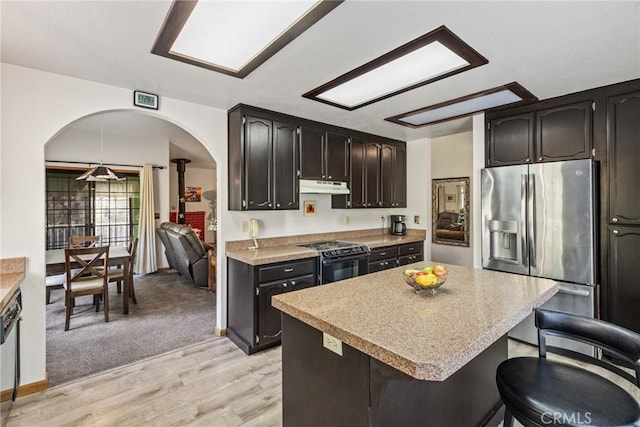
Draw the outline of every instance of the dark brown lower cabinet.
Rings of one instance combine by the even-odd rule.
[[[389,246],[378,248],[372,250],[369,259],[368,272],[372,273],[400,266],[422,261],[424,260],[423,249],[423,241],[398,245]]]
[[[640,333],[640,263],[637,258],[640,253],[640,227],[617,227],[611,226],[609,230],[608,246],[609,252],[609,301],[610,321]]]
[[[384,270],[397,267],[398,248],[397,245],[373,249],[369,256],[368,272],[373,273]]]
[[[317,285],[318,281],[317,262],[316,258],[255,266],[250,265],[228,257],[228,299],[227,336],[248,355],[269,347],[279,344],[281,339],[281,312],[271,306],[271,298],[275,295]]]
[[[313,427],[336,426],[362,427],[383,426],[419,427],[428,426],[464,426],[497,425],[503,415],[503,405],[500,399],[495,380],[496,367],[507,358],[507,336],[504,335],[443,381],[418,380],[344,343],[342,347],[342,355],[337,355],[323,346],[323,332],[283,313],[282,382],[282,411],[284,427]]]

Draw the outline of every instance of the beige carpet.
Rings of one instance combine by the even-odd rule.
[[[176,272],[135,276],[135,289],[138,305],[130,304],[130,315],[124,315],[122,311],[122,294],[117,294],[115,282],[110,285],[110,323],[105,323],[102,308],[96,313],[90,296],[78,298],[71,318],[70,331],[64,331],[65,306],[63,289],[52,292],[51,302],[47,307],[47,337],[46,366],[51,387],[152,356],[210,339],[214,337],[216,309],[215,302],[215,293],[209,293],[206,288],[197,288]]]

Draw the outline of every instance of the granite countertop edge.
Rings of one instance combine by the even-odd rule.
[[[287,303],[280,300],[275,296],[272,301],[272,305],[286,314],[312,327],[337,338],[346,344],[412,377],[420,380],[443,381],[462,367],[504,335],[513,327],[529,315],[534,308],[545,302],[555,294],[560,285],[550,288],[535,300],[523,307],[523,309],[489,329],[466,347],[440,363],[414,361],[396,353],[377,343],[364,339],[316,317]]]
[[[0,311],[4,308],[14,294],[19,288],[26,276],[25,272],[26,268],[26,258],[22,257],[20,258],[12,258],[0,260]]]

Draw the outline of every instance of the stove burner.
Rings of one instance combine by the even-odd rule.
[[[327,258],[338,257],[346,255],[365,253],[371,252],[368,246],[363,244],[353,243],[341,241],[323,241],[321,242],[314,242],[306,244],[300,244],[299,246],[318,250],[322,258]]]

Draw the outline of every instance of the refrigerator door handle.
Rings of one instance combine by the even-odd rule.
[[[589,290],[578,290],[565,288],[561,286],[559,287],[558,293],[571,295],[576,296],[588,297],[591,295],[590,294]]]
[[[521,207],[520,230],[521,244],[522,260],[522,264],[525,268],[529,266],[529,252],[527,249],[526,231],[527,217],[527,181],[528,177],[527,174],[521,174]]]
[[[528,245],[530,257],[530,266],[536,268],[536,214],[535,181],[535,174],[531,173],[528,178],[528,198],[527,202],[528,206]]]

